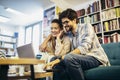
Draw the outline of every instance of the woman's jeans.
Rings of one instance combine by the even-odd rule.
[[[98,60],[91,56],[76,54],[68,53],[70,54],[67,54],[64,58],[64,60],[63,60],[58,64],[53,67],[53,68],[55,71],[53,73],[53,80],[85,80],[84,75],[84,71],[92,68],[97,67],[101,64]],[[52,61],[56,59],[56,57],[55,57],[51,59],[53,60]]]

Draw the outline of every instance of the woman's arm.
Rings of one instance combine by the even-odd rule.
[[[65,36],[64,36],[62,40],[58,39],[56,39],[55,55],[57,56],[61,56],[67,54],[70,50],[70,43],[71,45],[69,37]]]
[[[45,52],[46,50],[47,44],[49,40],[50,40],[52,35],[50,34],[43,42],[39,47],[39,49],[41,52]]]
[[[69,37],[68,37],[64,35],[64,31],[62,29],[61,31],[57,36],[55,50],[55,54],[56,56],[60,56],[64,55],[70,51],[70,41]]]

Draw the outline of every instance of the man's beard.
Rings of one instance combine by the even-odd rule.
[[[64,31],[67,32],[72,31],[72,26],[66,26]]]

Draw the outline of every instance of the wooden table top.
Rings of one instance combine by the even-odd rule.
[[[46,61],[37,59],[31,58],[19,58],[15,59],[17,58],[13,59],[9,58],[7,59],[0,59],[0,65],[7,65],[20,64],[37,64],[46,63],[44,62]]]

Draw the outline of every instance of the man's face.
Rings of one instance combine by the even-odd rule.
[[[72,30],[73,25],[72,21],[67,18],[63,18],[62,21],[63,28],[65,32],[68,32]]]

